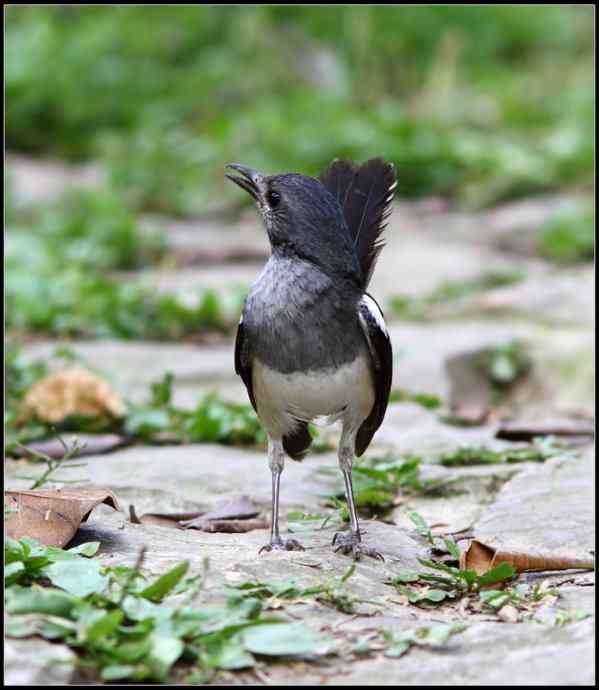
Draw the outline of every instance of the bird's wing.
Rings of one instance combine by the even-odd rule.
[[[359,429],[356,437],[355,452],[357,456],[361,456],[367,448],[383,420],[387,406],[392,382],[392,348],[382,312],[375,300],[366,293],[359,304],[359,322],[365,337],[371,357],[371,368],[375,391],[375,400],[372,410]]]
[[[254,409],[257,411],[253,390],[252,377],[252,368],[245,336],[242,316],[239,323],[236,336],[235,347],[235,371],[242,379],[247,390],[250,401]]]
[[[235,346],[235,371],[242,378],[248,393],[249,398],[254,409],[258,413],[255,399],[253,389],[251,360],[244,331],[243,320],[241,316],[237,331]],[[312,439],[306,422],[298,420],[295,428],[282,437],[282,441],[284,449],[291,458],[295,460],[301,460],[307,452],[311,444]]]

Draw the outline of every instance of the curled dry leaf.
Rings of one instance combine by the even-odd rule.
[[[590,559],[565,558],[561,556],[501,551],[474,539],[466,550],[461,552],[459,564],[461,570],[474,570],[480,577],[502,563],[509,563],[517,572],[528,571],[549,571],[573,569],[594,569],[594,561]],[[497,589],[501,588],[502,583],[496,583],[486,588]]]
[[[240,533],[269,527],[268,519],[260,514],[260,508],[254,504],[248,496],[237,496],[226,500],[218,504],[213,510],[184,513],[146,513],[138,517],[134,507],[129,505],[130,521],[137,524],[146,524],[181,529],[192,528],[207,532]]]
[[[179,522],[196,518],[202,515],[202,512],[172,513],[145,513],[138,517],[134,505],[129,505],[129,519],[131,523],[138,524],[151,525],[179,529],[183,529]]]
[[[124,401],[108,382],[80,367],[71,367],[42,378],[31,387],[25,396],[21,410],[20,421],[24,422],[33,419],[48,422],[57,423],[72,415],[90,416],[95,417],[99,416],[122,417],[128,412]]]
[[[26,536],[49,546],[63,547],[70,541],[82,522],[86,521],[93,508],[102,503],[110,506],[116,510],[120,510],[116,497],[109,489],[83,487],[81,488],[65,488],[49,490],[21,491],[5,491],[5,505],[13,510],[6,514],[5,527],[6,535],[17,540]]]
[[[592,420],[584,419],[549,419],[542,421],[505,421],[501,423],[496,433],[496,437],[500,439],[516,441],[530,441],[536,437],[549,435],[567,437],[588,437],[592,438],[594,435],[594,425]]]

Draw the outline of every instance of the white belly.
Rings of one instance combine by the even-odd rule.
[[[253,364],[253,389],[259,416],[267,431],[274,439],[280,438],[294,427],[297,420],[313,421],[323,417],[326,424],[341,418],[349,428],[357,428],[370,413],[374,404],[374,394],[371,374],[366,357],[362,355],[352,362],[334,371],[324,371],[284,374],[271,369],[256,359]]]

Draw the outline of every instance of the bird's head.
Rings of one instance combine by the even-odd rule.
[[[243,165],[229,163],[226,167],[238,172],[224,175],[253,197],[263,218],[273,252],[281,251],[293,254],[317,264],[329,271],[336,268],[346,273],[360,270],[342,210],[337,200],[318,179],[295,173],[267,176]]]

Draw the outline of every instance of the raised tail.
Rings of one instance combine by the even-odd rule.
[[[364,279],[363,284],[364,290],[368,286],[378,257],[384,245],[382,234],[392,210],[392,201],[397,183],[394,166],[380,158],[373,158],[360,165],[351,161],[337,160],[319,176],[319,180],[338,201],[343,211],[346,223],[352,236]]]

